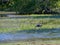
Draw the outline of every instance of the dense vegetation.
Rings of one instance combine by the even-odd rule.
[[[28,14],[35,13],[39,14],[46,13],[55,13],[53,14],[58,13],[60,13],[60,9],[59,11],[60,7],[60,0],[10,0],[8,1],[4,1],[6,2],[2,1],[2,4],[0,0],[0,10],[9,11],[15,11],[20,13],[21,14],[26,14],[30,13]]]

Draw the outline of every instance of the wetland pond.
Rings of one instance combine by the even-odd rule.
[[[0,42],[12,41],[19,40],[23,40],[27,39],[25,40],[29,39],[40,38],[60,38],[60,28],[55,28],[57,29],[37,29],[39,30],[33,29],[29,30],[17,31],[14,33],[10,32],[6,33],[0,33]],[[43,16],[41,18],[60,18],[60,16],[45,16],[47,17]],[[40,18],[39,16],[37,17],[31,17],[34,18]],[[15,17],[17,18],[25,18],[23,17]],[[14,18],[14,17],[10,17],[13,18]],[[30,16],[29,18],[31,18]],[[26,18],[27,18],[27,17],[26,16]]]

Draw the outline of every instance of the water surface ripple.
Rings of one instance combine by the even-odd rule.
[[[51,29],[47,30],[49,29],[37,30],[30,30],[18,31],[15,33],[0,33],[0,42],[3,41],[7,41],[11,40],[9,41],[14,40],[22,40],[26,39],[39,38],[60,38],[60,28],[56,29]]]

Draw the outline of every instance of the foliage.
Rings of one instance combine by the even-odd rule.
[[[6,10],[20,12],[18,13],[22,14],[35,13],[39,13],[37,14],[44,13],[49,13],[54,12],[52,13],[56,12],[56,8],[59,8],[60,10],[60,0],[10,0],[7,6],[7,4],[4,4],[3,8]]]

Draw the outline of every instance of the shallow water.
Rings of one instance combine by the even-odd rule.
[[[58,29],[44,29],[40,30],[42,29],[38,30],[27,30],[21,31],[17,31],[14,33],[0,33],[0,42],[7,41],[22,40],[26,39],[39,38],[59,38],[60,36],[60,28]]]
[[[7,19],[12,19],[24,18],[39,18],[37,19],[42,18],[60,18],[60,15],[56,15],[50,16],[18,16],[10,15],[5,16],[7,17],[11,17]],[[0,18],[1,19],[5,19],[7,18]]]

